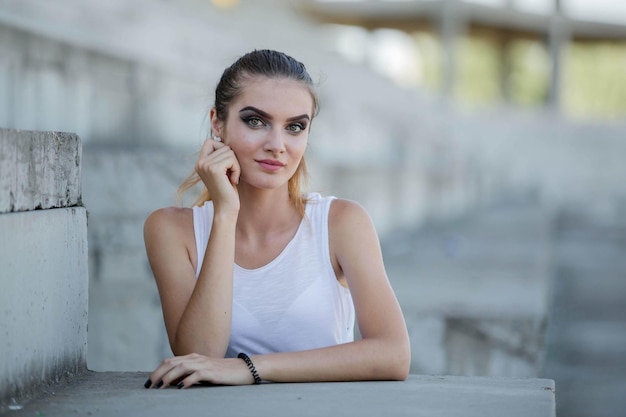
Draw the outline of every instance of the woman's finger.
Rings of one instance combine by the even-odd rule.
[[[177,388],[181,389],[190,387],[201,382],[201,381],[205,381],[202,377],[200,372],[196,371],[188,375],[184,378],[177,384]]]
[[[215,151],[212,155],[212,163],[216,165],[221,165],[227,175],[230,182],[234,185],[238,184],[239,179],[241,170],[239,163],[234,153],[231,148],[225,145],[224,147],[220,149]]]
[[[181,362],[172,368],[163,376],[158,384],[158,388],[165,388],[171,385],[178,383],[189,375],[195,372],[197,367],[193,367],[193,363],[185,362]]]
[[[228,175],[229,181],[233,184],[237,184],[240,176],[240,166],[234,153],[230,147],[221,143],[220,146],[204,157],[201,156],[196,163],[196,171],[199,175],[201,172],[209,172],[211,167],[215,168],[220,167],[220,169],[213,172],[221,172]]]
[[[161,363],[150,375],[144,386],[147,388],[157,387],[163,376],[173,366],[172,361],[177,358],[169,358],[162,361]]]
[[[199,157],[201,158],[205,156],[209,155],[218,149],[225,146],[223,143],[207,138],[201,148]]]
[[[241,175],[241,169],[238,161],[235,156],[233,164],[230,169],[229,178],[231,182],[231,183],[235,185],[239,183],[240,173]]]
[[[180,371],[182,364],[196,359],[198,355],[192,354],[188,355],[168,358],[162,361],[160,365],[153,371],[145,385],[148,388],[156,387],[159,388],[173,382],[176,374],[176,372],[171,374],[172,370],[178,368]],[[185,375],[181,374],[179,378],[183,377]],[[169,377],[165,377],[169,374]]]

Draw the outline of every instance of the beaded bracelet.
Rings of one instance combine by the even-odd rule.
[[[254,384],[261,384],[262,381],[258,374],[256,369],[248,355],[242,352],[238,354],[238,358],[242,359],[245,362],[252,374],[254,379]]]

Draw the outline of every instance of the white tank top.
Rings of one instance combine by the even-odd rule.
[[[226,357],[236,357],[240,351],[251,355],[312,349],[354,341],[355,312],[350,292],[337,281],[332,265],[329,252],[328,215],[333,197],[323,197],[317,193],[311,193],[307,196],[306,213],[294,237],[274,260],[259,268],[250,270],[234,264],[233,291],[233,304],[231,334]],[[212,225],[213,205],[210,200],[202,206],[193,208],[193,218],[198,260],[196,278],[200,272]]]

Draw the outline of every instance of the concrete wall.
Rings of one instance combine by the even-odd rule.
[[[0,406],[36,392],[49,384],[86,369],[88,268],[87,213],[81,202],[80,182],[81,142],[76,135],[50,132],[46,133],[0,129],[0,332]]]

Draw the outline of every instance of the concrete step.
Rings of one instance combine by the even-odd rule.
[[[553,381],[541,379],[517,379],[419,376],[412,375],[405,381],[322,383],[263,384],[259,386],[226,387],[222,386],[199,386],[183,390],[174,388],[146,390],[143,385],[148,377],[148,373],[103,373],[89,372],[73,379],[68,385],[53,388],[45,395],[26,403],[11,404],[10,417],[34,416],[61,417],[80,415],[96,417],[145,416],[153,417],[182,415],[191,416],[209,415],[232,416],[327,416],[396,416],[499,417],[505,415],[509,417],[554,417],[555,398]]]

